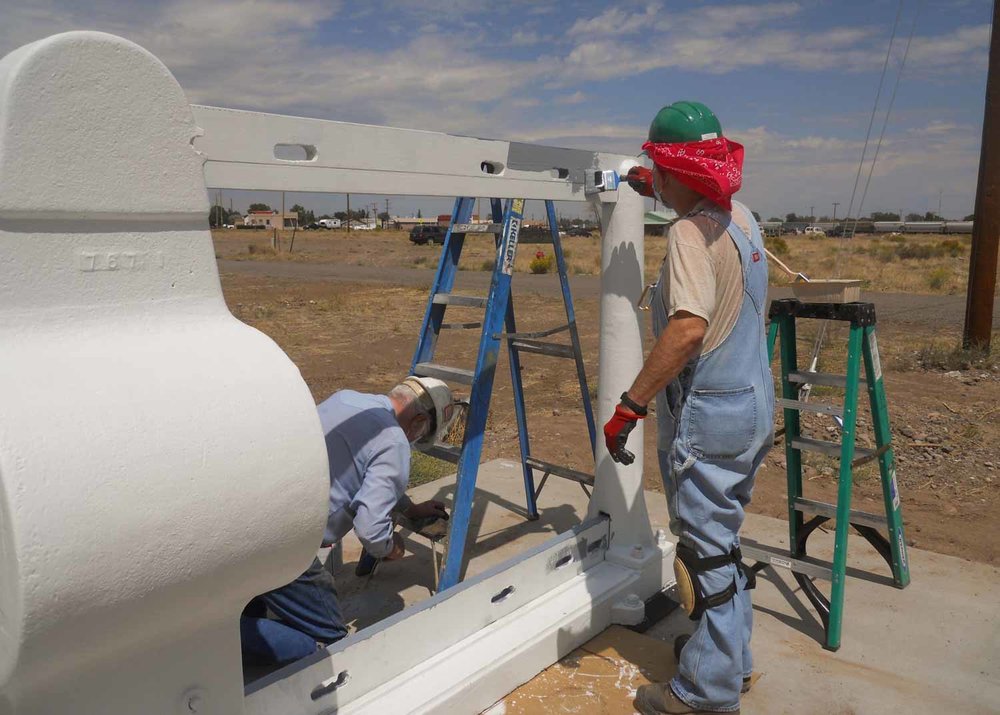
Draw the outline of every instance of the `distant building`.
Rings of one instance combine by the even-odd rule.
[[[394,228],[408,230],[419,225],[438,225],[438,218],[426,218],[404,217],[397,216],[392,218],[391,222]]]
[[[259,226],[263,226],[267,228],[284,228],[286,229],[298,227],[298,214],[295,212],[285,212],[282,219],[280,212],[275,210],[253,210],[248,212],[244,220],[245,225]]]

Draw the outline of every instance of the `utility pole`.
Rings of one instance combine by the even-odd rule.
[[[387,217],[386,222],[390,221],[390,217],[389,210],[390,202],[389,197],[385,198],[385,213]],[[383,228],[386,228],[388,226],[383,225]]]
[[[939,189],[939,199],[937,216],[943,219],[942,212],[942,205],[943,193],[943,189]]]
[[[348,193],[346,194],[347,208],[347,232],[350,232],[351,213],[350,204],[350,194]]]
[[[994,115],[1000,104],[1000,39],[994,31],[991,40],[986,88],[981,154],[975,203],[966,310],[963,338],[964,347],[985,350],[990,348],[1000,229],[1000,123]],[[992,27],[997,30],[1000,13],[1000,2],[993,5]]]
[[[833,220],[835,223],[836,219],[837,209],[840,204],[840,202],[832,202],[833,208]]]
[[[810,211],[809,218],[810,222],[814,222],[815,220],[815,208],[816,207],[812,206],[810,207]]]

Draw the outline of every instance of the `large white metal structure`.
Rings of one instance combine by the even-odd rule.
[[[642,495],[642,451],[630,467],[615,464],[600,445],[591,515],[579,528],[287,668],[243,691],[237,618],[250,597],[292,580],[311,560],[324,528],[328,479],[324,442],[313,402],[298,370],[271,340],[233,318],[223,301],[208,227],[206,187],[600,201],[603,224],[599,418],[603,424],[642,361],[641,326],[635,305],[643,283],[642,201],[628,186],[596,198],[584,196],[584,172],[632,165],[628,157],[398,129],[190,106],[175,79],[153,55],[125,40],[99,32],[64,33],[23,47],[0,60],[0,636],[0,714],[277,713],[478,712],[614,621],[636,617],[635,604],[667,586],[671,543],[653,536]],[[631,439],[642,444],[642,424]]]

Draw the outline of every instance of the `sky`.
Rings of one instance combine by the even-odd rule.
[[[145,47],[167,64],[193,103],[636,154],[659,107],[677,100],[699,100],[715,110],[728,137],[746,145],[744,186],[738,197],[766,218],[790,213],[824,215],[846,215],[853,194],[856,214],[865,182],[866,166],[856,193],[853,189],[894,22],[899,18],[868,153],[873,153],[898,75],[898,89],[862,211],[942,212],[949,219],[972,213],[978,167],[991,14],[990,0],[810,0],[732,3],[703,0],[649,2],[422,0],[347,2],[308,0],[0,0],[0,56],[30,41],[66,30],[95,29],[121,35]],[[392,215],[444,213],[452,204],[444,199],[389,197]],[[320,214],[344,209],[343,195],[287,194],[286,206],[297,202]],[[256,199],[277,207],[282,199],[274,193],[224,192],[238,210]],[[578,204],[560,207],[566,215],[587,214]],[[902,74],[899,69],[912,28],[913,35]],[[352,208],[377,197],[352,196]]]

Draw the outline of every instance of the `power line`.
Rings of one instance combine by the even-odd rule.
[[[893,107],[900,81],[903,73],[918,19],[923,3],[919,3],[913,17],[910,33],[905,46],[904,52],[895,81],[892,93],[884,119],[863,192],[859,206],[858,212],[860,216],[867,193]],[[857,224],[857,219],[855,219],[855,229]]]
[[[903,0],[900,0],[892,29],[873,107],[863,147],[863,151],[859,163],[848,209],[848,218],[852,213],[860,177],[865,161],[872,128],[874,123],[891,54],[892,47],[903,8]]]

